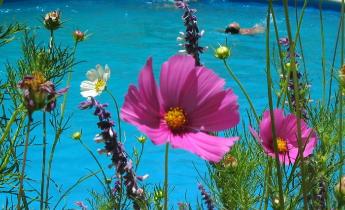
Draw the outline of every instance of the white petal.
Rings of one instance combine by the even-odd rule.
[[[96,67],[98,74],[98,78],[103,78],[104,71],[103,67],[99,64],[97,64]]]
[[[86,76],[88,79],[89,80],[93,82],[94,81],[98,78],[98,74],[96,70],[94,69],[90,69],[92,70],[87,71]]]
[[[108,65],[106,63],[104,72],[103,77],[103,79],[106,83],[108,81],[110,77],[110,73],[111,71]]]
[[[96,134],[95,138],[94,136],[94,141],[97,143],[104,142],[104,140],[103,135],[99,134]]]
[[[98,95],[98,93],[94,90],[89,90],[85,91],[82,91],[80,92],[82,96],[86,98],[89,97],[94,97]]]
[[[94,90],[95,88],[95,82],[85,81],[83,81],[80,86],[81,90],[83,91],[90,90]]]

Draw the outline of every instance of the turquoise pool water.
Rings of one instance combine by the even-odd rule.
[[[103,146],[93,143],[93,136],[99,132],[96,125],[97,119],[90,112],[78,110],[77,106],[83,99],[79,93],[80,82],[85,79],[85,72],[98,64],[108,64],[112,71],[108,87],[122,105],[128,85],[137,82],[138,73],[148,57],[153,56],[155,76],[159,75],[161,64],[180,49],[176,40],[179,31],[185,31],[181,18],[182,11],[162,2],[128,1],[93,1],[89,0],[81,1],[6,1],[0,9],[0,23],[23,22],[32,27],[41,26],[41,17],[47,12],[57,9],[61,10],[63,20],[67,20],[64,27],[56,32],[56,42],[65,45],[73,46],[72,31],[76,29],[86,30],[93,35],[86,41],[79,45],[76,56],[78,61],[86,61],[79,64],[74,68],[72,83],[69,92],[67,114],[73,114],[69,130],[65,132],[58,146],[54,161],[53,178],[56,183],[62,186],[62,191],[75,183],[77,179],[89,173],[88,169],[97,170],[96,164],[82,147],[70,138],[73,131],[83,130],[83,139],[94,151]],[[206,66],[215,70],[239,96],[239,101],[242,119],[246,118],[245,111],[249,106],[235,83],[226,72],[222,62],[213,57],[213,48],[224,42],[226,37],[232,49],[232,55],[229,62],[233,70],[246,88],[259,112],[267,108],[265,65],[265,38],[264,34],[253,36],[227,36],[216,31],[230,22],[237,21],[244,27],[250,27],[257,23],[265,24],[266,4],[217,1],[202,1],[190,5],[198,10],[199,28],[207,31],[199,44],[208,46],[209,50],[201,56],[201,60]],[[198,194],[197,183],[200,178],[196,169],[203,175],[207,172],[205,163],[196,156],[181,150],[170,150],[169,180],[171,185],[170,204],[176,208],[178,202],[188,201],[194,205]],[[312,85],[311,90],[313,99],[317,101],[321,93],[321,46],[319,18],[319,11],[313,8],[306,10],[301,33],[306,64]],[[164,146],[155,146],[149,141],[145,147],[145,151],[138,174],[142,175],[147,173],[151,176],[145,181],[150,184],[163,183]],[[324,12],[327,70],[330,68],[340,12],[328,10]],[[62,204],[72,208],[76,200],[84,200],[89,197],[88,190],[103,190],[95,177],[78,186]],[[4,65],[7,61],[14,63],[21,55],[19,41],[15,41],[0,49],[1,76],[5,72]],[[39,147],[32,146],[29,150],[28,175],[35,180],[40,179],[41,153]],[[126,139],[126,149],[131,152],[133,146],[140,147],[134,138],[139,135],[135,127],[126,124],[124,128]],[[275,10],[278,21],[281,36],[286,36],[285,21],[282,8],[278,5]],[[49,33],[43,28],[36,31],[41,44],[47,44]],[[111,99],[104,94],[97,98],[102,102],[109,102],[114,117],[115,115]],[[98,156],[105,167],[111,162],[107,157]],[[54,197],[52,201],[58,197],[58,190],[52,185]],[[289,11],[295,24],[294,7]],[[30,183],[38,189],[38,181],[34,181]],[[48,142],[53,142],[53,135],[48,135]],[[108,169],[106,174],[113,176],[113,170]],[[35,114],[34,119],[40,119],[40,114]],[[272,32],[271,40],[274,47],[274,37]],[[40,141],[39,130],[36,141]]]

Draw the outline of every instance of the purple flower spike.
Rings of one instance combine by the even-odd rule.
[[[207,209],[210,210],[216,209],[215,208],[214,203],[212,198],[205,189],[202,184],[199,183],[198,186],[198,188],[201,192],[202,198],[206,204],[207,205]]]
[[[88,209],[88,205],[87,207],[82,201],[79,201],[75,202],[75,205],[81,208],[81,210],[87,210]]]
[[[88,100],[80,103],[79,108],[83,110],[93,108],[95,108],[94,115],[98,117],[99,121],[97,124],[101,131],[101,133],[96,135],[94,140],[98,143],[103,142],[105,145],[104,149],[100,149],[99,151],[106,154],[111,155],[112,164],[116,169],[116,176],[119,181],[122,176],[126,187],[126,191],[129,198],[133,199],[133,207],[135,210],[140,208],[137,203],[137,200],[140,204],[145,198],[143,189],[139,187],[137,181],[141,178],[138,179],[132,166],[132,160],[129,159],[127,154],[122,143],[117,140],[117,135],[114,129],[113,130],[114,123],[111,119],[110,113],[105,109],[108,105],[100,103],[91,96]],[[122,183],[117,181],[113,190],[114,194],[121,190]]]
[[[289,46],[289,39],[286,37],[281,38],[279,40],[279,44],[285,46]]]
[[[175,6],[179,8],[184,9],[185,11],[182,17],[186,29],[185,33],[180,32],[180,36],[176,39],[184,42],[180,44],[184,49],[179,52],[185,52],[193,56],[195,60],[195,65],[197,66],[201,66],[199,55],[199,54],[204,52],[207,48],[208,47],[200,47],[198,41],[199,43],[199,38],[204,34],[204,30],[200,31],[197,25],[197,17],[193,14],[195,14],[197,10],[195,9],[190,9],[188,5],[185,1],[186,0],[175,0]]]

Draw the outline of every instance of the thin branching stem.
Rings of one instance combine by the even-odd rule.
[[[327,108],[329,108],[331,100],[332,94],[332,88],[334,73],[334,69],[337,53],[338,46],[339,42],[340,32],[341,32],[342,18],[340,18],[339,23],[337,34],[334,50],[332,61],[332,64],[330,68],[330,77],[329,88],[328,99]]]
[[[47,210],[48,206],[49,193],[50,179],[51,175],[52,163],[54,156],[57,144],[61,136],[62,132],[61,126],[60,128],[57,128],[55,136],[49,158],[48,162],[47,175],[46,181],[45,200],[45,207]],[[59,121],[58,126],[60,126],[63,124],[65,114],[67,99],[67,93],[65,93],[63,99],[63,101],[61,105],[61,113]],[[69,87],[70,86],[72,70],[68,74],[67,83],[67,87]],[[77,46],[77,42],[75,42],[75,43],[72,54],[72,60],[74,60],[74,58]]]
[[[227,63],[228,62],[224,59],[223,61],[226,68],[231,77],[232,77],[240,88],[242,92],[245,96],[255,117],[257,123],[259,124],[260,120],[254,106],[252,101],[249,95],[239,80],[233,72]]]
[[[284,209],[284,198],[283,189],[281,166],[280,166],[278,149],[276,131],[274,118],[273,105],[272,91],[271,89],[272,85],[270,66],[270,41],[269,37],[270,29],[270,13],[271,9],[270,8],[272,4],[272,3],[270,3],[267,11],[266,28],[266,71],[267,81],[268,95],[270,112],[271,122],[272,134],[275,157],[275,161],[277,170],[278,185],[279,191],[279,205],[281,209]]]
[[[19,179],[19,187],[18,198],[17,209],[20,210],[21,210],[21,200],[24,193],[24,189],[23,189],[25,170],[27,157],[27,153],[29,144],[30,132],[32,120],[31,122],[31,116],[29,116],[28,119],[27,127],[27,131],[25,137],[24,150],[22,164],[22,170]]]
[[[43,201],[44,203],[44,195],[45,177],[46,159],[46,152],[47,138],[46,117],[46,111],[43,111],[43,129],[42,142],[43,146],[42,151],[42,164],[41,179],[41,183],[40,200],[40,209],[42,210],[44,206]]]
[[[343,173],[343,165],[342,160],[343,162],[343,144],[342,140],[343,132],[343,98],[342,87],[340,83],[339,86],[339,127],[338,131],[339,137],[339,158],[341,162],[341,163],[339,166],[339,182],[341,183],[341,180]],[[341,15],[341,23],[342,21],[341,28],[341,56],[340,61],[342,67],[344,64],[344,37],[345,33],[344,20],[344,0],[342,0]],[[340,186],[339,192],[342,192],[342,183]]]
[[[24,106],[22,105],[20,105],[12,114],[10,119],[7,123],[4,131],[1,137],[0,141],[0,145],[4,142],[10,131],[12,125],[15,121],[17,119],[17,115],[21,112]]]
[[[104,182],[106,184],[106,188],[107,190],[109,195],[110,195],[112,191],[111,192],[111,188],[109,182],[107,181],[107,177],[103,168],[101,164],[90,148],[81,140],[79,140],[80,144],[85,148],[95,161],[97,164],[103,176]]]
[[[325,49],[325,43],[324,30],[323,19],[322,6],[323,0],[320,0],[319,4],[320,18],[320,29],[321,37],[322,55],[322,61],[321,59],[322,65],[322,104],[325,105],[326,95],[326,66]]]
[[[170,144],[166,143],[165,154],[165,162],[164,166],[165,170],[164,169],[165,174],[164,181],[164,210],[168,210],[168,159],[169,145]]]
[[[120,111],[119,106],[116,100],[116,99],[112,93],[107,89],[106,88],[106,92],[109,94],[113,101],[114,102],[117,115],[117,119],[118,129],[119,137],[120,143],[122,139],[121,128],[121,124]]]
[[[301,162],[301,187],[303,194],[303,199],[304,209],[307,210],[308,206],[307,205],[307,191],[305,181],[305,174],[304,159],[303,154],[304,150],[303,149],[303,145],[301,139],[301,111],[299,89],[299,84],[297,74],[297,69],[295,61],[295,44],[298,37],[306,5],[306,1],[304,1],[304,5],[303,8],[298,25],[297,32],[294,40],[295,41],[290,43],[290,47],[291,63],[291,69],[293,78],[294,92],[295,97],[296,101],[295,103],[296,105],[296,110],[295,110],[297,117],[297,129],[298,151],[298,155],[301,159],[300,164]],[[292,37],[291,27],[290,25],[288,9],[288,4],[287,0],[284,0],[283,3],[284,9],[285,19],[288,35],[289,40],[293,40]]]

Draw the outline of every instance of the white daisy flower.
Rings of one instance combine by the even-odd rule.
[[[106,84],[108,80],[110,77],[110,68],[106,64],[104,70],[101,65],[97,64],[96,66],[96,70],[94,69],[89,70],[86,74],[86,76],[88,80],[83,81],[80,86],[81,92],[80,92],[83,97],[94,97],[101,94],[104,89],[106,88]]]

